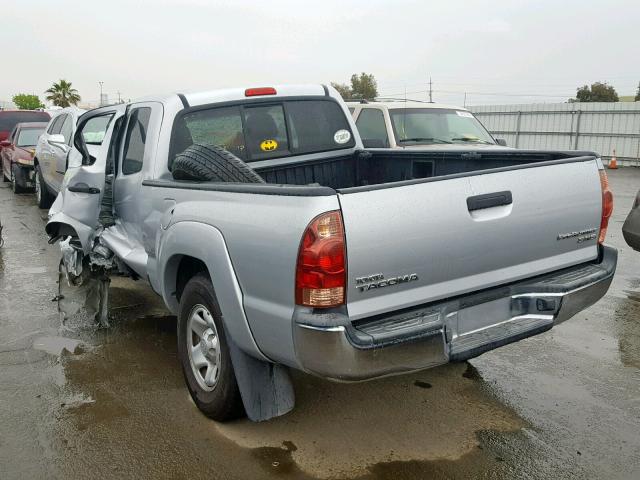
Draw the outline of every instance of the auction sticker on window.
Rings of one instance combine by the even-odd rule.
[[[277,149],[278,147],[278,143],[276,140],[272,139],[268,139],[266,140],[265,140],[260,143],[260,147],[262,151],[273,151]]]
[[[344,144],[348,142],[351,138],[351,134],[348,130],[342,129],[337,131],[334,135],[334,139],[335,143],[340,144]]]
[[[473,118],[473,117],[472,113],[465,111],[456,111],[457,115],[463,117],[469,118]]]

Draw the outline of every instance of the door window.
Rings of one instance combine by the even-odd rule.
[[[112,113],[105,115],[97,116],[87,120],[82,129],[82,136],[85,143],[92,145],[101,145],[113,115]]]
[[[136,173],[142,170],[145,146],[151,112],[151,107],[141,107],[133,110],[129,116],[129,121],[126,132],[123,152],[122,173],[126,175]]]
[[[72,133],[73,128],[72,119],[71,115],[66,115],[64,120],[60,128],[60,134],[63,135],[64,139],[65,139],[65,143],[70,144]]]
[[[357,119],[356,124],[357,127],[365,147],[376,148],[383,148],[389,146],[389,142],[383,113],[380,109],[372,108],[363,108],[360,113]]]
[[[63,115],[60,115],[53,120],[47,132],[50,134],[56,134],[60,133],[60,130],[65,117],[67,116]]]

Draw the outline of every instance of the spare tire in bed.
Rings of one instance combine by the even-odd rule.
[[[172,177],[177,180],[187,180],[221,182],[254,183],[265,183],[263,179],[250,167],[243,161],[220,146],[194,144],[176,156],[172,166]]]

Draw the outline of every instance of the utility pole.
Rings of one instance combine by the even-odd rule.
[[[463,106],[466,107],[467,93],[468,92],[464,92],[464,101]]]
[[[432,80],[430,75],[429,80],[429,102],[432,103],[433,103],[432,94]]]
[[[103,106],[103,81],[99,81],[100,89],[100,95],[99,106]]]
[[[122,103],[121,98],[121,92],[119,91],[117,91],[118,99],[118,103]]]

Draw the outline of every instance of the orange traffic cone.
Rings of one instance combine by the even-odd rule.
[[[613,154],[609,162],[608,167],[610,169],[616,169],[618,168],[617,164],[616,153],[615,149],[613,149]]]

